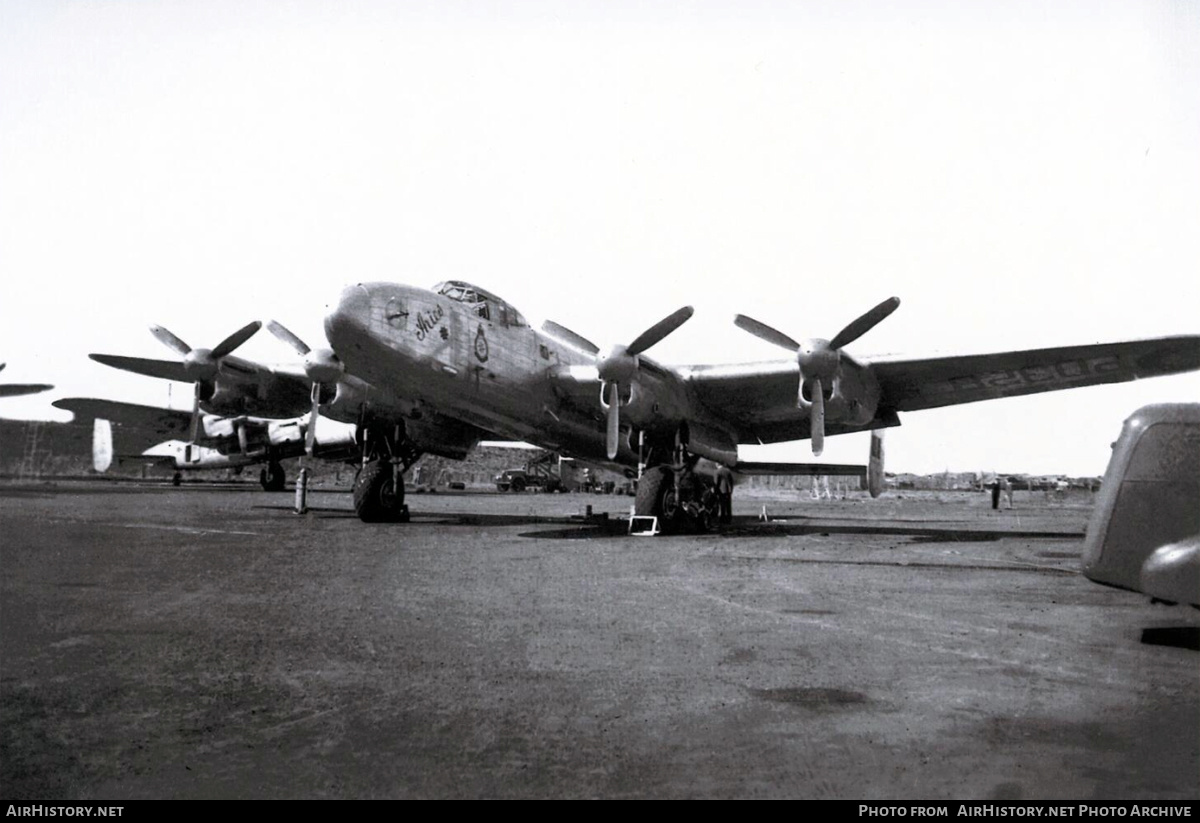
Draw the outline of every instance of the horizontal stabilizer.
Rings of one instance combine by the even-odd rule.
[[[867,466],[848,464],[754,462],[740,461],[732,468],[735,472],[744,475],[807,476],[852,476],[866,478]]]

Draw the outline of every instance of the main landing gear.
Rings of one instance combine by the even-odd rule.
[[[363,464],[354,482],[353,497],[355,511],[362,522],[407,522],[409,518],[408,508],[404,501],[405,492],[403,473],[422,456],[409,439],[402,422],[395,425],[360,426],[360,439],[363,450]]]
[[[681,533],[703,533],[719,522],[719,500],[713,480],[696,472],[695,467],[700,457],[689,454],[685,442],[678,442],[674,451],[674,461],[670,464],[659,464],[646,469],[638,483],[634,509],[635,516],[657,516],[659,532],[664,534]]]

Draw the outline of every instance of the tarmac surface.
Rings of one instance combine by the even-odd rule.
[[[628,511],[630,497],[478,493],[410,495],[413,523],[369,526],[354,518],[347,493],[315,492],[307,515],[294,514],[292,493],[96,483],[0,487],[0,796],[8,800],[179,798],[840,798],[867,799],[1198,799],[1200,793],[1200,658],[1194,650],[1200,613],[1094,584],[1077,573],[1088,507],[1019,493],[1015,510],[992,512],[984,494],[916,493],[820,502],[781,495],[735,500],[735,524],[717,534],[682,537],[628,537],[616,517]],[[588,505],[612,515],[607,523],[572,519]]]

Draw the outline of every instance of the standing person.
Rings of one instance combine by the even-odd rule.
[[[998,478],[993,483],[991,488],[992,504],[992,510],[999,510],[1000,493],[1001,491],[1000,481]]]
[[[718,496],[719,510],[719,520],[722,524],[731,522],[732,514],[731,510],[733,482],[733,474],[727,466],[721,465],[717,472],[716,479],[716,491]]]
[[[1011,510],[1013,507],[1013,487],[1011,481],[1007,476],[1003,478],[1002,484],[1002,488],[1004,492],[1007,504],[1007,508]]]

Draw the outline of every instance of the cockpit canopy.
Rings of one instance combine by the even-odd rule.
[[[526,322],[522,315],[507,303],[490,292],[462,281],[445,281],[434,285],[433,291],[452,300],[472,306],[476,314],[483,319],[501,323],[507,326],[527,326]]]

